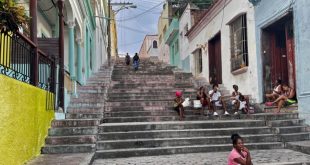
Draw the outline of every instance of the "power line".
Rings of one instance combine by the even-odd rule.
[[[138,30],[140,29],[136,29],[122,25],[118,25],[116,26],[122,28],[126,28],[126,30],[128,30],[136,32],[146,34],[144,33],[149,33],[149,32]]]
[[[115,21],[126,21],[134,19],[146,13],[151,11],[157,7],[163,4],[164,2],[163,0],[162,2],[145,11],[132,17],[118,20]]]
[[[144,40],[145,39],[141,40],[129,43],[120,44],[119,46],[126,46],[135,45],[140,43],[144,41]]]

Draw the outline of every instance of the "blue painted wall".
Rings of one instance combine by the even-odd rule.
[[[310,123],[310,108],[308,108],[310,103],[310,83],[309,79],[310,75],[310,39],[309,41],[310,35],[310,1],[308,0],[260,0],[255,3],[255,18],[256,26],[257,48],[258,73],[259,77],[259,83],[263,85],[263,73],[262,62],[261,37],[262,29],[267,26],[273,23],[283,17],[287,12],[291,11],[293,12],[293,16],[295,39],[295,49],[296,81],[299,111],[302,118],[306,118],[308,123]],[[261,85],[259,94],[262,100],[263,96],[263,89]]]
[[[190,72],[190,55],[188,56],[183,60],[182,61],[182,69],[186,72]]]

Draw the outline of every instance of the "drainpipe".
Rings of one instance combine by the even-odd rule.
[[[64,109],[64,17],[63,12],[64,4],[64,0],[58,0],[57,5],[58,3],[59,13],[59,68],[60,66],[59,75],[59,104],[58,106],[63,109]]]
[[[37,45],[38,47],[37,34],[37,0],[30,0],[30,15],[31,19],[30,32],[30,37],[31,41],[35,44],[34,52],[34,56],[31,67],[31,78],[30,76],[31,81],[29,82],[35,86],[39,85],[38,84],[38,50]]]

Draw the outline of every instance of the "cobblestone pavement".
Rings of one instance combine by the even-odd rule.
[[[169,155],[159,156],[137,157],[128,158],[112,159],[99,159],[94,161],[93,165],[227,165],[227,157],[230,152],[218,152],[216,153],[201,153],[187,154]],[[290,165],[310,165],[310,155],[305,154],[285,149],[280,149],[276,150],[257,150],[251,151],[252,160],[255,165],[259,164],[260,165],[285,165],[283,164]]]
[[[93,153],[82,153],[78,154],[43,154],[31,161],[26,164],[28,165],[88,165],[91,160]]]

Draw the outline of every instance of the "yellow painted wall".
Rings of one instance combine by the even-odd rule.
[[[46,110],[46,100],[47,92],[45,91],[27,84],[2,75],[0,75],[0,115],[0,165],[18,165],[23,164],[29,160],[40,154],[40,150],[43,145],[53,118],[54,118],[54,110]]]
[[[117,38],[117,30],[115,20],[116,16],[115,18],[115,14],[113,10],[111,10],[111,19],[110,24],[111,40],[111,56],[114,57],[118,55],[118,51]]]

